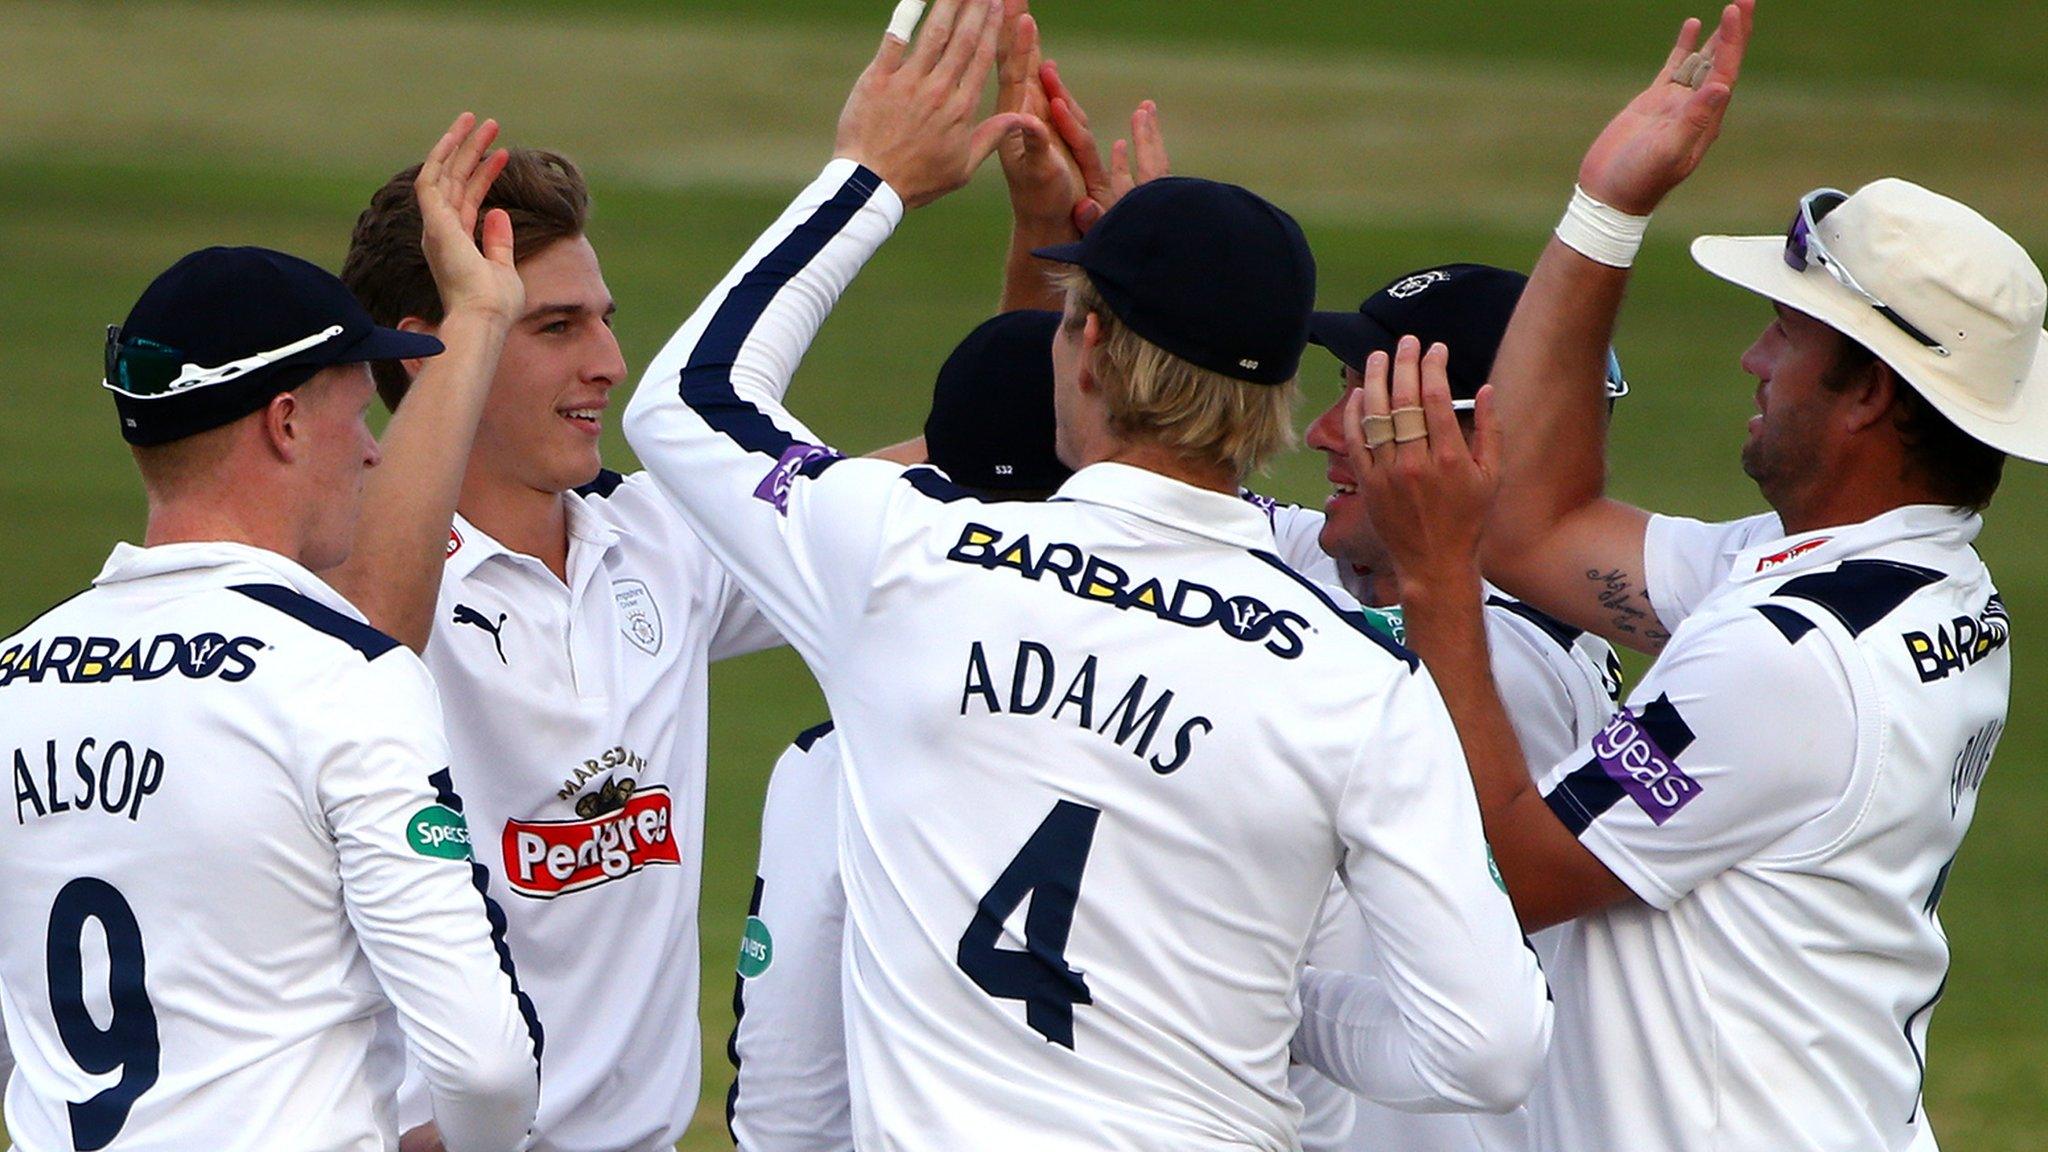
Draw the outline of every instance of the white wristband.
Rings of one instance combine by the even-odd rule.
[[[1602,203],[1575,184],[1573,196],[1554,233],[1562,243],[1597,263],[1617,268],[1629,268],[1641,247],[1651,217],[1631,215]]]

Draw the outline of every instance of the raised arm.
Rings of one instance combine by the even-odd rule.
[[[1378,352],[1369,357],[1363,381],[1347,402],[1344,425],[1348,454],[1397,573],[1408,645],[1427,665],[1458,733],[1488,842],[1523,927],[1531,931],[1619,901],[1629,892],[1554,816],[1538,792],[1494,681],[1482,607],[1477,530],[1499,485],[1502,432],[1490,385],[1478,395],[1475,441],[1469,449],[1451,406],[1444,345],[1434,345],[1426,357],[1413,337],[1405,337],[1392,360]]]
[[[1063,298],[1054,288],[1045,263],[1031,254],[1035,249],[1077,240],[1080,234],[1073,224],[1074,208],[1087,196],[1078,165],[1065,143],[1049,129],[1050,111],[1043,81],[1040,32],[1026,0],[1005,0],[997,61],[997,110],[1032,116],[1041,127],[1007,136],[997,150],[1012,206],[1013,222],[998,312],[1028,309],[1058,310]]]
[[[833,627],[851,617],[868,592],[868,576],[889,501],[904,491],[902,467],[879,460],[842,461],[782,405],[782,396],[805,352],[846,286],[894,230],[905,208],[929,202],[962,185],[1022,115],[1004,112],[976,124],[976,108],[993,59],[1000,0],[937,0],[913,49],[892,33],[855,86],[840,120],[834,159],[728,273],[650,365],[625,414],[627,438],[665,493],[783,635],[816,667],[834,653]]]
[[[423,365],[382,439],[382,463],[367,474],[363,513],[350,559],[324,576],[379,629],[422,653],[430,636],[448,536],[474,436],[508,331],[524,304],[524,287],[514,266],[510,218],[500,209],[486,214],[478,243],[477,216],[486,192],[506,163],[506,153],[487,151],[497,134],[497,123],[462,113],[429,153],[414,184],[423,223],[422,245],[446,314],[436,331],[446,350]]]
[[[1648,513],[1606,497],[1604,365],[1634,252],[1649,214],[1694,170],[1720,131],[1750,34],[1754,0],[1739,0],[1723,9],[1717,30],[1697,53],[1701,22],[1688,19],[1657,78],[1608,125],[1584,158],[1572,208],[1540,259],[1499,349],[1491,376],[1502,425],[1514,430],[1503,451],[1501,492],[1485,529],[1485,572],[1496,584],[1554,616],[1636,650],[1655,652],[1669,639],[1648,598],[1642,557]]]

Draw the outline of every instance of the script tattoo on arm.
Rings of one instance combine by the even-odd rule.
[[[1588,569],[1585,578],[1599,586],[1596,596],[1612,627],[1620,634],[1634,639],[1636,647],[1651,652],[1659,651],[1669,639],[1669,632],[1662,627],[1648,601],[1647,593],[1638,587],[1631,574],[1621,569],[1600,570]]]

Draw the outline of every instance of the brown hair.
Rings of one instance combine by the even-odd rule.
[[[1981,512],[1989,506],[2001,481],[2006,454],[1968,435],[1937,410],[1922,394],[1887,364],[1896,381],[1892,421],[1904,448],[1908,467],[1925,479],[1938,501],[1966,511]],[[1836,393],[1848,388],[1854,377],[1880,361],[1875,352],[1839,332],[1841,347],[1835,366],[1823,377],[1823,386]]]
[[[1055,281],[1069,294],[1062,325],[1072,331],[1094,315],[1102,338],[1093,371],[1102,385],[1111,431],[1121,439],[1157,442],[1199,463],[1224,467],[1240,480],[1294,443],[1292,416],[1299,388],[1293,379],[1281,385],[1251,383],[1201,368],[1143,339],[1116,317],[1082,269],[1070,266],[1055,273]]]
[[[439,324],[445,313],[422,249],[422,221],[413,185],[421,166],[414,165],[393,175],[375,194],[356,222],[340,276],[377,323],[389,326],[411,317]],[[559,241],[580,237],[586,232],[590,210],[590,194],[581,172],[568,158],[549,150],[509,149],[509,161],[485,197],[483,209],[501,208],[510,214],[519,262],[541,253]],[[394,361],[372,365],[378,391],[387,408],[395,410],[411,382],[402,365]]]

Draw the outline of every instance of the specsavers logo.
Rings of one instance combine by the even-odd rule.
[[[463,815],[438,803],[419,810],[407,823],[407,837],[409,845],[417,855],[452,860],[470,859],[472,850],[469,830]]]
[[[508,820],[502,840],[505,874],[513,890],[529,898],[546,899],[591,888],[636,873],[653,864],[680,865],[680,854],[671,829],[672,809],[667,787],[655,785],[632,791],[619,807],[588,818],[570,821]]]

